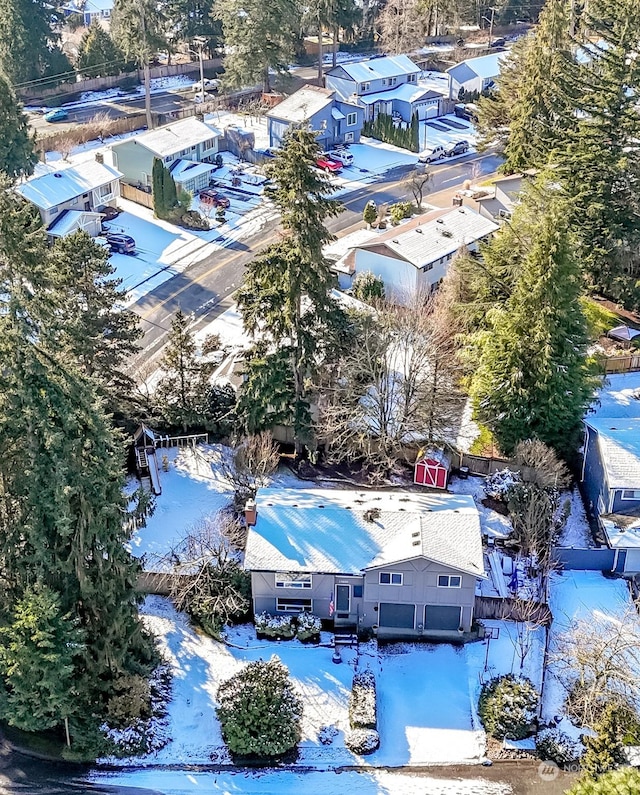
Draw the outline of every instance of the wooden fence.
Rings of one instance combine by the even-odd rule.
[[[610,374],[640,371],[640,352],[630,352],[629,355],[606,358],[602,357],[599,362],[602,369],[605,374]]]
[[[141,190],[134,186],[123,182],[121,182],[121,191],[120,191],[122,198],[132,201],[150,209],[154,209],[153,197],[151,193]]]
[[[141,129],[146,126],[146,114],[137,113],[114,119],[101,117],[98,121],[79,124],[68,130],[64,130],[38,138],[36,143],[38,151],[42,154],[51,151],[69,150],[73,147],[101,138],[106,138]]]
[[[458,461],[454,461],[458,467],[467,467],[471,474],[487,476],[503,469],[507,468],[514,472],[523,472],[526,468],[517,465],[509,459],[494,457],[489,457],[464,453],[457,456]]]
[[[529,621],[547,626],[551,623],[552,615],[550,608],[545,604],[540,602],[532,603],[519,600],[480,596],[475,596],[474,619],[498,620]]]

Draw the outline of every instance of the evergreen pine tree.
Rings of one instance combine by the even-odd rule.
[[[123,307],[126,292],[121,289],[121,280],[114,277],[115,269],[109,260],[108,252],[93,241],[87,233],[80,231],[56,241],[50,253],[57,278],[57,290],[61,293],[62,305],[59,317],[61,350],[70,353],[83,373],[97,382],[101,393],[106,397],[110,411],[122,410],[133,390],[133,381],[127,370],[128,359],[138,350],[136,343],[141,334],[137,315]]]
[[[373,200],[369,200],[365,206],[363,213],[363,220],[368,226],[370,228],[377,218],[378,211],[375,203]]]
[[[601,717],[594,727],[595,736],[585,736],[583,740],[586,750],[581,760],[581,768],[587,776],[594,778],[627,763],[622,740],[624,735],[624,730],[619,716],[620,710],[618,705],[610,704],[605,708]]]
[[[0,171],[11,178],[32,174],[37,158],[34,149],[34,135],[30,133],[27,119],[7,79],[0,72]]]
[[[116,75],[123,71],[125,65],[123,53],[115,44],[110,36],[97,20],[92,22],[88,29],[83,35],[78,49],[77,68],[81,73],[85,72],[92,77],[112,75]]]
[[[162,162],[159,158],[154,158],[152,169],[152,192],[155,215],[161,219],[166,218],[166,210],[164,188],[165,175],[168,173]]]
[[[165,213],[171,214],[175,210],[178,205],[177,191],[175,182],[169,170],[163,165],[163,168],[165,172],[163,179],[163,203]]]
[[[592,397],[595,384],[586,361],[587,336],[585,321],[579,299],[581,292],[581,276],[568,231],[566,207],[548,195],[542,207],[530,194],[514,215],[512,224],[516,231],[521,217],[533,213],[536,232],[530,240],[524,240],[517,252],[521,260],[512,291],[506,302],[491,309],[487,329],[477,334],[479,357],[471,385],[471,394],[477,419],[493,432],[503,453],[510,455],[519,441],[537,437],[563,454],[573,451],[579,435],[581,420]]]
[[[42,0],[0,0],[0,18],[3,22],[0,26],[0,69],[13,85],[46,76],[64,73],[73,74],[73,69],[68,59],[58,47],[59,36],[55,31],[52,23],[55,19],[55,14],[50,5]]]
[[[25,731],[42,731],[59,725],[78,708],[73,680],[82,650],[83,634],[77,627],[77,620],[61,613],[60,596],[45,586],[37,585],[28,587],[13,609],[8,625],[0,627],[0,673],[4,679],[4,690],[0,692],[0,718]]]

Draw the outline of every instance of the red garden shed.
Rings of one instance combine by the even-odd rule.
[[[420,452],[415,463],[414,474],[414,483],[434,488],[446,489],[451,464],[449,456],[443,450],[429,450],[426,452]]]

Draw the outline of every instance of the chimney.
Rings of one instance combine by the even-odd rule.
[[[95,155],[95,161],[101,164],[104,164],[104,154],[101,152],[96,152]]]
[[[245,509],[245,521],[248,528],[256,524],[257,516],[257,506],[255,501],[252,497],[246,502]]]

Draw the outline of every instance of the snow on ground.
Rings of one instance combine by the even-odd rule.
[[[618,418],[640,418],[640,372],[608,375],[587,417]]]
[[[205,116],[205,121],[212,123],[222,131],[229,127],[235,127],[245,131],[253,132],[255,139],[255,150],[263,150],[269,148],[270,145],[267,120],[266,116],[260,116],[247,113],[235,113],[230,111],[220,110]]]
[[[560,503],[562,508],[567,499],[570,501],[570,513],[558,540],[558,545],[564,547],[589,548],[594,546],[593,540],[583,500],[577,487],[575,487],[569,492],[562,492],[560,496]]]
[[[356,650],[344,649],[342,664],[333,664],[328,633],[323,633],[323,646],[304,645],[295,640],[284,642],[257,641],[251,624],[228,629],[225,645],[196,631],[166,597],[148,596],[142,608],[143,622],[159,639],[160,647],[174,670],[173,698],[168,707],[168,731],[171,739],[162,750],[134,762],[143,765],[201,764],[230,762],[215,714],[217,688],[245,663],[277,655],[288,668],[305,705],[298,763],[312,768],[342,765],[388,766],[481,762],[486,742],[475,710],[481,682],[495,675],[520,672],[515,625],[504,621],[483,622],[498,630],[498,638],[459,646],[448,644],[390,644],[378,649],[375,642],[360,645],[359,669],[369,668],[376,673],[381,747],[376,753],[359,759],[344,747],[344,733],[348,728],[348,703],[351,683],[356,664]],[[531,647],[522,670],[539,687],[541,679],[544,630],[535,629],[531,637]],[[337,729],[331,745],[320,744],[320,731],[329,725]],[[123,766],[135,760],[120,760],[113,763]]]
[[[208,336],[213,335],[219,336],[222,347],[246,348],[250,346],[251,341],[244,331],[242,316],[235,302],[219,316],[196,332],[193,337],[197,347],[200,348]]]
[[[162,494],[156,498],[156,508],[153,516],[148,518],[146,527],[137,528],[129,544],[132,554],[139,558],[145,555],[145,568],[150,571],[162,570],[161,560],[185,535],[189,530],[203,520],[212,517],[229,503],[233,495],[233,490],[220,471],[221,457],[229,455],[229,449],[221,445],[199,445],[194,448],[158,448],[156,453],[159,465]],[[166,455],[168,463],[168,471],[164,471],[162,458]]]
[[[480,514],[480,523],[483,536],[490,538],[505,539],[512,531],[510,519],[481,504],[486,495],[483,488],[484,477],[471,476],[466,480],[453,476],[447,489],[453,493],[469,495],[473,497]]]
[[[139,788],[151,792],[169,792],[173,795],[191,795],[205,792],[214,795],[228,795],[232,793],[245,793],[249,795],[291,795],[305,792],[326,795],[344,795],[347,791],[351,795],[429,795],[511,795],[512,788],[505,783],[483,781],[479,779],[445,779],[379,770],[320,771],[302,772],[291,770],[250,770],[203,773],[184,771],[135,770],[119,772],[106,772],[94,771],[87,776],[90,782],[99,786],[122,786]]]
[[[549,586],[549,605],[553,614],[553,621],[550,631],[550,655],[553,659],[554,646],[556,639],[577,621],[583,620],[590,621],[610,618],[615,621],[623,617],[631,604],[631,599],[627,583],[622,579],[605,578],[600,572],[588,571],[565,571],[551,574]],[[546,721],[562,715],[566,692],[561,682],[554,673],[553,661],[548,666],[543,701],[542,718]],[[584,730],[573,726],[567,717],[563,717],[558,727],[577,739]]]

